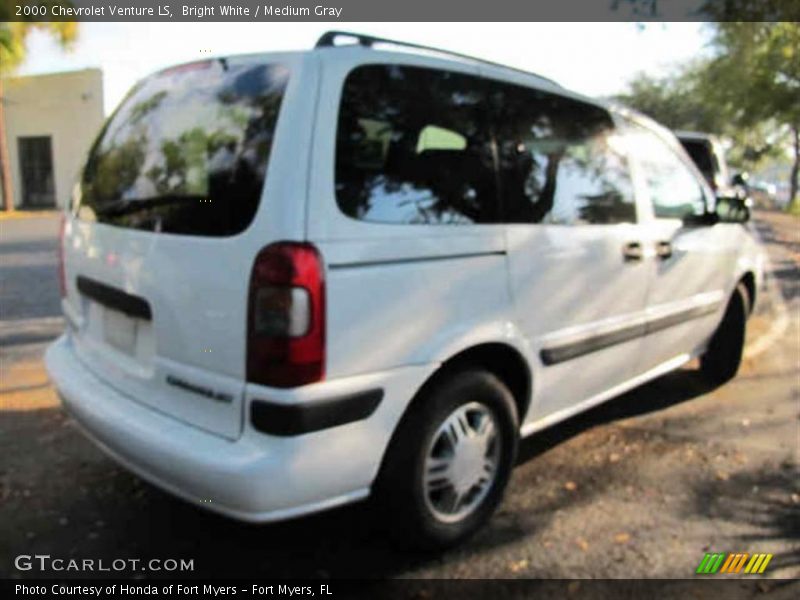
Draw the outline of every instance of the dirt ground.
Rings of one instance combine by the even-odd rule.
[[[715,390],[700,382],[691,365],[525,441],[505,501],[489,526],[460,548],[435,556],[410,555],[394,549],[370,527],[363,504],[295,521],[267,526],[241,525],[176,500],[116,466],[81,435],[61,410],[41,364],[42,351],[60,326],[50,293],[57,299],[56,282],[30,299],[30,314],[2,315],[0,334],[0,577],[42,576],[14,569],[13,559],[20,554],[49,554],[55,557],[194,558],[195,576],[213,577],[239,574],[259,577],[566,578],[691,578],[705,552],[763,552],[775,554],[764,577],[786,578],[800,575],[800,220],[779,213],[758,213],[752,226],[762,238],[771,260],[770,286],[749,326],[746,360],[737,379]],[[32,225],[28,236],[19,219],[5,224],[0,239],[0,300],[23,293],[29,269],[40,268],[42,276],[52,270],[50,223]]]

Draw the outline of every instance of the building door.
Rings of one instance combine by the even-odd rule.
[[[43,208],[55,206],[55,190],[53,166],[51,136],[38,136],[36,137],[18,137],[18,144],[19,158],[22,186],[22,208]]]

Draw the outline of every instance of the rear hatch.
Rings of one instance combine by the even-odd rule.
[[[79,356],[98,377],[133,400],[231,440],[241,433],[246,339],[247,290],[254,254],[243,233],[254,219],[259,206],[276,123],[288,79],[288,67],[253,56],[199,62],[162,71],[138,84],[108,121],[92,149],[75,195],[65,230],[66,297],[64,307]]]

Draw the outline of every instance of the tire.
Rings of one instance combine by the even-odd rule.
[[[707,350],[700,358],[700,374],[710,383],[716,385],[724,384],[734,378],[738,371],[741,362],[744,346],[747,318],[750,311],[749,294],[744,284],[739,283],[731,296],[722,320],[710,341]]]
[[[442,376],[419,395],[401,421],[389,446],[376,485],[377,508],[393,539],[404,546],[418,549],[437,550],[452,546],[464,540],[486,523],[500,503],[516,457],[518,438],[518,417],[512,394],[496,376],[484,370],[460,370]]]

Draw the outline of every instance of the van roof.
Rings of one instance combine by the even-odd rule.
[[[324,33],[310,52],[359,52],[387,54],[410,53],[451,63],[487,67],[490,71],[482,74],[510,77],[511,83],[530,84],[548,91],[565,95],[584,102],[612,111],[616,108],[602,99],[593,98],[566,88],[554,80],[536,73],[457,52],[419,44],[378,37],[352,32],[332,30]]]
[[[675,130],[674,133],[679,139],[697,141],[708,141],[713,143],[717,141],[717,136],[713,134],[700,132],[679,130]]]
[[[446,50],[430,46],[367,35],[351,32],[331,30],[324,33],[317,41],[314,49],[336,47],[342,45],[336,43],[339,38],[349,41],[349,45],[356,45],[366,48],[374,48],[378,46],[387,46],[420,51],[425,54],[430,54],[460,61],[489,66],[512,71],[537,78],[557,87],[562,87],[557,82],[542,75],[458,52]]]

